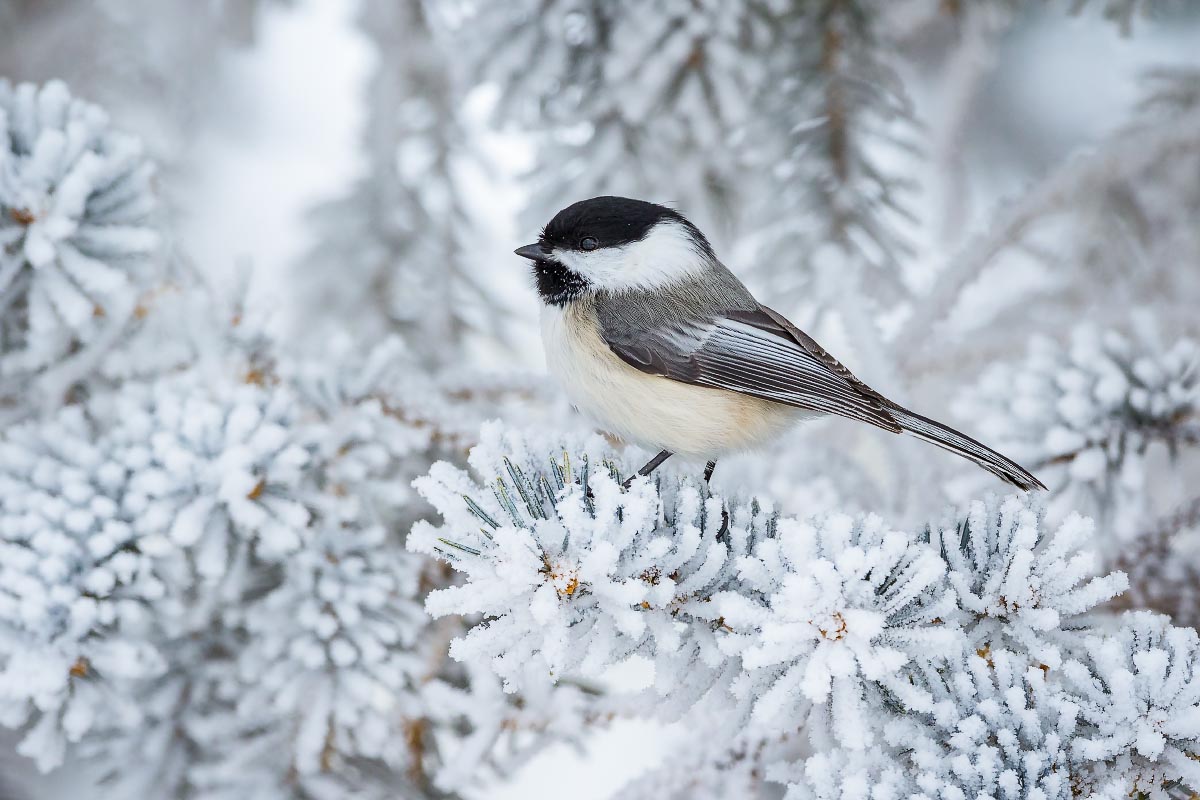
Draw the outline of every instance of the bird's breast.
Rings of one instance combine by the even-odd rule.
[[[602,337],[594,306],[583,301],[559,306],[542,306],[541,326],[547,366],[578,410],[591,418],[605,430],[641,447],[712,459],[728,453],[754,448],[777,436],[801,415],[787,406],[721,389],[696,386],[641,372],[625,363],[613,353]]]

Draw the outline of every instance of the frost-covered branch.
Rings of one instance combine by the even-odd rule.
[[[911,156],[911,108],[895,70],[886,56],[886,37],[870,5],[856,0],[829,0],[793,8],[781,23],[791,47],[785,51],[787,79],[768,99],[779,122],[766,121],[783,131],[784,146],[771,178],[778,192],[769,199],[761,198],[760,218],[769,222],[767,264],[781,257],[789,262],[789,268],[777,267],[775,290],[787,290],[783,282],[830,281],[822,272],[851,270],[864,282],[870,280],[879,298],[891,301],[903,293],[903,262],[912,250],[903,228],[914,221],[903,197],[912,184],[880,157],[880,147]],[[833,299],[833,292],[826,287],[825,303]]]
[[[1147,75],[1145,95],[1136,122],[1087,153],[1075,155],[1021,195],[1009,201],[989,219],[987,232],[976,237],[940,271],[931,291],[916,299],[904,325],[890,343],[892,350],[908,369],[923,369],[932,365],[930,344],[937,343],[936,360],[945,364],[948,337],[938,334],[947,315],[960,308],[966,289],[981,278],[1004,254],[1021,251],[1040,227],[1065,215],[1086,218],[1090,208],[1103,219],[1079,239],[1085,247],[1095,245],[1110,262],[1114,251],[1120,254],[1113,272],[1116,285],[1144,282],[1150,286],[1145,298],[1127,287],[1112,301],[1115,308],[1127,307],[1132,298],[1149,300],[1164,297],[1164,284],[1190,296],[1193,287],[1172,277],[1183,259],[1190,262],[1200,257],[1192,232],[1195,211],[1200,205],[1192,183],[1166,194],[1172,198],[1165,204],[1154,199],[1159,192],[1191,172],[1180,164],[1200,164],[1200,95],[1195,89],[1200,77],[1194,69],[1155,70]],[[1061,293],[1079,292],[1082,283],[1098,279],[1085,252],[1065,264],[1060,258],[1048,270],[1053,289]],[[1129,244],[1123,239],[1130,219],[1141,219],[1143,230],[1135,232],[1145,244],[1125,259]],[[1069,274],[1076,266],[1089,268],[1076,277]],[[1130,270],[1129,258],[1142,262],[1137,270]],[[1088,293],[1090,308],[1095,308],[1095,293]],[[997,314],[990,309],[984,323]],[[1021,313],[1029,314],[1027,303]]]
[[[113,131],[103,110],[72,97],[62,83],[12,85],[0,79],[0,403],[28,406],[61,404],[70,389],[96,369],[99,358],[116,344],[135,320],[141,295],[158,287],[163,275],[155,254],[160,237],[155,222],[156,198],[151,185],[153,170],[136,139]]]
[[[552,730],[583,712],[571,692],[518,701],[501,693],[495,677],[444,660],[448,631],[422,613],[423,597],[446,577],[404,550],[400,530],[423,512],[408,484],[436,455],[452,455],[457,440],[441,436],[429,409],[469,405],[471,400],[442,394],[439,403],[422,399],[439,391],[392,339],[360,357],[347,353],[315,363],[227,357],[155,378],[129,380],[41,421],[14,424],[0,442],[0,723],[23,731],[19,751],[49,770],[73,755],[90,758],[125,789],[184,797],[310,797],[350,791],[383,797],[405,785],[413,796],[442,796],[442,788],[478,780],[492,761],[492,745],[523,727]]]
[[[486,248],[479,248],[477,238],[484,236],[469,204],[470,169],[480,172],[481,157],[463,119],[463,94],[454,82],[453,55],[435,39],[433,25],[423,3],[370,0],[361,5],[360,27],[374,47],[377,63],[367,87],[368,120],[363,143],[369,167],[346,196],[319,205],[309,212],[319,236],[317,245],[296,268],[298,304],[291,321],[299,335],[319,340],[332,331],[351,332],[360,341],[371,342],[386,334],[402,334],[425,368],[443,368],[473,330],[501,340],[506,330],[498,324],[505,312],[486,289]]]
[[[1130,590],[1118,600],[1121,607],[1135,609],[1151,609],[1169,615],[1176,624],[1196,627],[1200,622],[1200,562],[1196,557],[1195,539],[1200,532],[1200,496],[1185,503],[1146,530],[1139,531],[1136,536],[1116,557],[1116,565],[1130,576]]]
[[[958,403],[959,416],[975,421],[982,433],[999,448],[1036,469],[1059,496],[1054,503],[1063,508],[1092,508],[1119,538],[1127,538],[1145,527],[1150,489],[1144,458],[1155,444],[1173,455],[1200,443],[1200,353],[1192,340],[1179,339],[1168,347],[1147,320],[1128,336],[1087,326],[1077,328],[1066,346],[1042,338],[1032,342],[1023,364],[994,364]]]
[[[969,172],[966,167],[965,151],[970,139],[970,128],[981,105],[981,93],[996,70],[999,50],[1016,17],[1015,10],[1007,3],[982,2],[952,5],[959,31],[956,45],[945,61],[940,92],[945,106],[931,132],[931,161],[937,176],[940,210],[936,222],[938,235],[942,242],[953,244],[959,242],[969,216],[970,200]]]
[[[603,672],[637,655],[654,662],[654,685],[639,705],[648,714],[667,719],[719,708],[726,726],[713,741],[721,777],[737,783],[741,758],[800,797],[899,796],[1093,797],[1112,798],[1200,785],[1200,773],[1189,756],[1200,743],[1200,661],[1194,632],[1147,613],[1112,619],[1091,611],[1126,588],[1124,574],[1096,575],[1096,558],[1081,549],[1092,536],[1090,522],[1075,516],[1050,530],[1037,510],[1016,497],[976,502],[914,534],[892,529],[875,516],[828,515],[805,521],[780,515],[760,500],[728,502],[689,478],[638,479],[623,490],[619,462],[600,440],[537,444],[495,425],[484,432],[470,460],[475,475],[441,464],[416,485],[442,515],[442,524],[417,523],[408,547],[443,558],[466,582],[431,594],[426,607],[434,614],[479,614],[484,619],[451,645],[451,655],[467,663],[491,665],[510,691]]]
[[[777,30],[776,7],[760,0],[732,3],[709,0],[666,0],[654,3],[563,0],[478,4],[441,0],[433,5],[440,11],[456,57],[468,66],[469,81],[498,87],[497,121],[516,124],[537,138],[537,162],[530,174],[533,195],[525,220],[539,226],[570,200],[603,194],[617,194],[669,202],[688,202],[699,224],[719,240],[735,230],[745,178],[746,126],[755,115],[753,99],[773,83],[762,57]]]

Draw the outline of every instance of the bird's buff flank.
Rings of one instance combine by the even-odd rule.
[[[541,327],[548,368],[557,377],[575,406],[610,433],[651,448],[706,459],[761,446],[790,427],[796,420],[806,415],[805,411],[758,398],[715,388],[694,386],[636,370],[620,359],[600,337],[594,300],[584,299],[562,307],[544,306],[541,315]]]

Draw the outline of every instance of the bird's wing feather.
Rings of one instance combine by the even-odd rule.
[[[867,422],[897,433],[902,429],[889,412],[890,403],[859,380],[813,340],[773,310],[760,305],[751,310],[732,310],[685,322],[673,322],[649,328],[610,330],[602,327],[607,344],[619,358],[640,371],[691,384],[729,390],[812,411],[824,412]]]

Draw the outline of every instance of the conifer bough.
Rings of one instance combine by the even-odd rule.
[[[654,663],[654,681],[638,705],[656,719],[720,719],[706,734],[753,759],[770,779],[788,785],[788,798],[1089,798],[1170,797],[1200,788],[1200,645],[1195,632],[1146,611],[1113,616],[1097,608],[1127,588],[1123,573],[1096,574],[1097,559],[1083,548],[1092,536],[1091,522],[1076,515],[1049,527],[1038,508],[1018,496],[978,500],[915,531],[896,530],[876,516],[823,515],[807,520],[780,515],[761,499],[729,500],[686,478],[639,479],[623,490],[618,458],[600,441],[535,441],[495,425],[469,457],[473,473],[440,463],[416,487],[440,512],[442,524],[417,523],[407,546],[444,559],[462,575],[465,583],[433,592],[426,603],[431,614],[481,614],[483,619],[451,644],[451,655],[467,663],[487,663],[513,692],[579,677],[593,678],[637,655]]]

